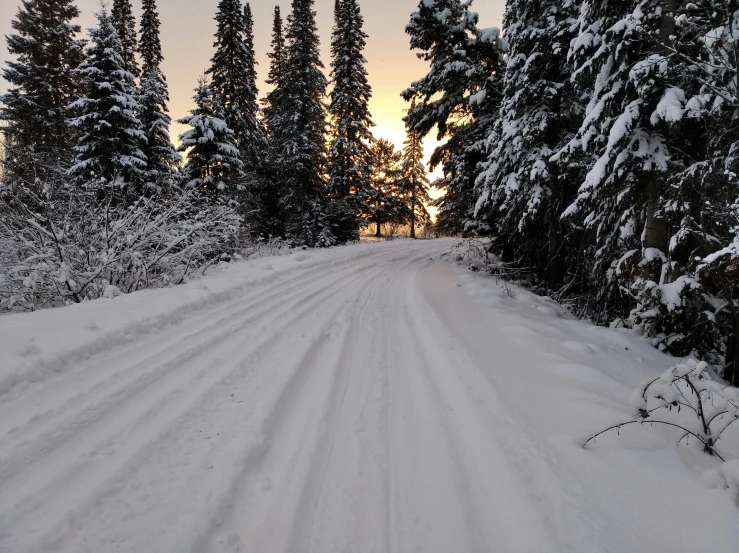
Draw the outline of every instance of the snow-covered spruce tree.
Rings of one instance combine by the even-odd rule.
[[[440,210],[437,226],[442,232],[456,234],[465,230],[471,221],[475,202],[474,183],[478,173],[477,165],[484,160],[484,143],[498,114],[503,72],[503,54],[506,46],[497,29],[478,29],[478,15],[470,10],[470,3],[459,0],[421,0],[406,29],[411,38],[411,49],[419,50],[418,57],[431,65],[429,73],[401,94],[406,101],[416,101],[416,106],[406,117],[407,124],[423,138],[436,126],[438,139],[446,142],[435,150],[431,158],[431,169],[441,164],[445,177],[434,184],[444,189],[445,193],[438,203]]]
[[[739,386],[739,196],[732,205],[728,206],[728,210],[733,212],[733,219],[734,227],[730,241],[725,247],[711,254],[702,260],[697,270],[701,282],[721,299],[725,313],[719,317],[721,336],[725,338],[725,344],[724,369],[721,376],[733,386]]]
[[[90,29],[90,44],[87,49],[87,58],[75,72],[85,80],[85,95],[71,104],[70,109],[79,110],[79,115],[68,122],[79,133],[74,164],[70,169],[70,174],[80,186],[96,189],[100,194],[111,197],[117,202],[132,202],[142,195],[147,162],[142,147],[147,140],[137,115],[140,109],[134,85],[134,76],[123,68],[123,61],[119,53],[121,45],[107,10],[103,9],[97,13],[98,27]]]
[[[267,81],[273,88],[263,101],[264,105],[262,112],[268,143],[262,170],[262,182],[260,202],[261,210],[260,232],[264,238],[275,237],[285,237],[285,218],[283,206],[284,191],[283,178],[283,168],[280,164],[280,160],[284,138],[285,114],[285,106],[287,91],[285,87],[286,63],[286,51],[281,9],[277,5],[274,9],[271,51],[268,55],[270,59],[270,68]]]
[[[382,225],[391,224],[401,225],[406,223],[410,217],[409,207],[400,194],[400,188],[403,177],[402,155],[389,140],[381,138],[374,142],[372,148],[373,161],[372,168],[372,187],[368,202],[370,209],[368,218],[369,222],[375,225],[375,237],[382,237]]]
[[[581,87],[590,89],[592,96],[579,132],[559,157],[570,164],[591,155],[596,157],[579,190],[578,197],[565,213],[594,232],[597,289],[593,292],[595,316],[603,322],[628,316],[627,322],[643,329],[656,345],[676,355],[716,353],[720,346],[713,307],[694,271],[706,237],[714,234],[712,215],[703,210],[710,188],[701,176],[710,158],[705,89],[706,68],[694,62],[705,58],[706,37],[692,28],[700,10],[696,4],[664,0],[644,0],[628,2],[587,2],[581,11],[579,36],[572,44],[570,58],[575,66],[575,76]]]
[[[723,306],[716,311],[716,322],[723,340],[724,366],[723,377],[735,386],[739,383],[739,269],[739,129],[739,90],[736,85],[738,62],[736,55],[737,41],[736,30],[739,26],[739,5],[734,1],[723,0],[694,5],[689,17],[678,18],[677,27],[682,38],[678,44],[692,47],[678,50],[671,43],[667,49],[673,56],[678,55],[696,69],[701,82],[701,96],[687,99],[686,114],[697,118],[701,124],[695,129],[697,160],[671,177],[670,184],[675,183],[691,193],[677,232],[672,231],[671,247],[673,257],[704,257],[696,271],[703,289],[714,306]],[[693,185],[685,187],[684,180]]]
[[[3,177],[0,182],[3,192],[3,201],[10,201],[10,196],[23,203],[38,204],[51,183],[62,181],[73,157],[74,134],[67,124],[67,107],[80,91],[80,79],[75,70],[84,58],[84,42],[75,38],[81,27],[71,23],[80,13],[71,0],[23,0],[15,19],[11,23],[14,33],[7,36],[8,50],[11,57],[1,75],[9,85],[9,91],[0,97],[0,119],[4,124],[1,130],[4,136],[5,150],[1,160]]]
[[[431,218],[426,207],[431,201],[429,194],[429,183],[424,163],[424,152],[422,142],[417,132],[411,129],[407,129],[407,136],[402,154],[402,178],[400,182],[399,194],[407,206],[408,210],[410,230],[410,237],[416,239],[416,228],[420,225],[425,226],[431,223]]]
[[[185,187],[201,191],[202,197],[217,203],[235,205],[240,196],[237,183],[243,170],[243,164],[239,156],[239,151],[234,140],[234,131],[229,128],[224,118],[224,113],[217,97],[212,94],[209,84],[202,78],[199,82],[193,98],[196,107],[191,112],[190,116],[177,120],[181,124],[192,128],[179,136],[180,145],[178,151],[186,155],[187,160],[182,170]]]
[[[118,34],[120,42],[120,49],[119,53],[123,62],[123,68],[135,77],[139,77],[139,68],[136,56],[138,50],[137,41],[136,22],[132,7],[130,0],[114,0],[110,14],[111,21]]]
[[[285,94],[281,106],[285,113],[281,114],[278,161],[282,165],[285,190],[284,205],[286,212],[286,231],[296,243],[312,246],[330,246],[337,242],[330,229],[326,183],[324,177],[327,168],[326,125],[326,112],[324,101],[327,86],[319,51],[320,45],[313,6],[315,0],[292,0],[292,10],[288,19],[286,35],[287,43],[283,86]]]
[[[333,87],[329,112],[332,117],[332,142],[329,152],[329,173],[328,190],[332,203],[330,208],[332,233],[340,243],[358,239],[360,227],[368,209],[367,202],[371,185],[371,145],[374,139],[370,128],[374,126],[368,107],[372,92],[368,81],[363,52],[367,36],[363,30],[364,20],[357,0],[337,0],[335,8],[335,25],[331,44],[332,60],[332,79]]]
[[[171,119],[168,112],[169,93],[166,79],[160,66],[163,59],[159,31],[160,23],[155,0],[142,0],[141,31],[139,49],[142,59],[139,117],[147,140],[142,149],[147,159],[146,178],[146,188],[162,191],[168,187],[181,162],[181,158],[171,141],[169,130]]]
[[[571,83],[571,73],[567,58],[569,45],[577,30],[574,24],[579,13],[580,2],[573,0],[550,0],[535,3],[523,0],[508,0],[504,22],[508,53],[500,115],[488,139],[489,157],[478,180],[479,197],[476,208],[476,216],[495,238],[497,253],[507,261],[514,261],[533,269],[533,279],[538,282],[547,281],[551,289],[563,285],[565,264],[572,266],[559,217],[573,199],[572,180],[566,165],[558,166],[549,159],[571,140],[580,123],[580,100]]]
[[[234,139],[239,149],[248,172],[252,173],[263,143],[263,138],[257,119],[258,108],[253,49],[249,51],[249,44],[245,36],[246,24],[240,0],[220,0],[216,17],[217,26],[215,46],[216,50],[207,73],[211,78],[210,87],[214,96],[222,106],[226,122],[234,133]]]

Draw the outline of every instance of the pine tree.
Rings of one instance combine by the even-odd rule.
[[[140,121],[136,115],[141,109],[137,101],[133,75],[123,68],[123,61],[120,55],[121,44],[108,12],[104,9],[97,13],[98,27],[89,30],[91,42],[87,50],[87,58],[75,72],[85,79],[86,95],[73,103],[70,108],[79,110],[80,115],[70,120],[70,125],[80,133],[76,148],[76,160],[69,172],[81,185],[101,190],[112,187],[112,194],[117,200],[132,201],[141,196],[147,161],[141,147],[147,141]]]
[[[30,191],[61,179],[73,156],[74,136],[67,124],[67,107],[80,91],[80,80],[75,70],[84,58],[84,42],[75,38],[81,27],[70,22],[80,14],[72,0],[24,0],[12,25],[15,32],[7,37],[9,53],[15,57],[6,63],[1,76],[11,85],[9,91],[0,98],[0,118],[6,125],[1,129],[5,137],[5,150],[3,158],[3,185],[11,187],[29,201],[28,194],[36,196],[40,190]],[[21,187],[27,191],[20,193]]]
[[[700,215],[710,190],[701,184],[702,167],[707,167],[709,137],[703,130],[707,124],[703,84],[705,73],[697,64],[685,62],[686,54],[706,43],[691,34],[689,24],[676,25],[679,20],[687,23],[696,18],[697,7],[672,0],[637,0],[612,3],[586,2],[580,16],[578,39],[573,41],[570,55],[580,87],[590,91],[591,98],[580,130],[559,157],[570,163],[583,163],[589,168],[575,200],[565,213],[594,233],[595,269],[600,284],[594,292],[599,319],[606,321],[621,317],[640,328],[660,346],[679,356],[689,353],[693,347],[706,352],[715,340],[715,328],[709,305],[693,272],[700,235],[712,234],[711,221]]]
[[[382,237],[382,226],[387,223],[394,224],[404,224],[410,217],[408,206],[399,193],[403,176],[402,157],[401,152],[397,151],[392,143],[382,138],[373,143],[372,152],[373,157],[372,170],[372,189],[368,201],[370,207],[369,220],[375,227],[375,237]]]
[[[257,100],[258,96],[257,76],[256,67],[257,64],[254,43],[254,23],[253,16],[250,4],[247,2],[244,7],[244,41],[247,57],[247,86],[246,91],[248,95],[248,106],[255,114],[258,110],[258,104]]]
[[[668,199],[663,210],[668,221],[669,255],[674,265],[685,274],[677,279],[695,278],[701,287],[694,286],[670,315],[686,320],[678,329],[678,348],[697,347],[699,353],[725,367],[722,376],[735,386],[739,383],[739,263],[739,155],[739,132],[736,123],[739,119],[739,93],[735,85],[737,68],[735,28],[739,28],[739,11],[734,0],[717,0],[677,8],[674,39],[660,45],[662,55],[685,62],[682,76],[699,82],[698,95],[690,96],[691,89],[685,89],[684,115],[669,124],[670,137],[687,137],[686,143],[679,145],[679,152],[684,158],[683,165],[669,175],[666,184],[667,191],[682,193],[678,199]],[[696,296],[709,298],[708,306],[696,300]],[[703,310],[710,306],[708,318]]]
[[[320,45],[313,7],[314,0],[292,0],[292,11],[288,19],[286,36],[287,42],[283,87],[285,95],[282,107],[285,113],[281,116],[278,161],[283,166],[286,192],[284,203],[287,215],[287,231],[299,244],[327,246],[336,242],[331,232],[327,209],[327,195],[325,179],[327,149],[325,144],[326,126],[326,111],[323,101],[327,86],[319,51]]]
[[[262,173],[261,201],[262,233],[264,237],[285,237],[285,218],[283,206],[283,198],[285,194],[283,170],[280,160],[283,150],[285,105],[287,94],[285,86],[286,64],[286,53],[281,10],[277,5],[274,10],[271,52],[267,55],[270,59],[270,67],[267,83],[273,87],[264,100],[263,117],[268,143]]]
[[[268,55],[270,59],[270,69],[266,83],[273,87],[264,100],[263,116],[270,144],[276,147],[284,135],[284,120],[285,112],[284,107],[287,99],[286,78],[286,66],[287,56],[283,22],[280,7],[276,5],[274,12],[271,51]],[[269,158],[276,157],[276,153]]]
[[[234,140],[234,131],[229,128],[224,118],[224,113],[219,101],[213,94],[205,79],[200,79],[193,98],[196,107],[191,111],[190,116],[178,120],[179,124],[186,125],[192,128],[179,136],[180,145],[178,151],[187,155],[187,161],[182,170],[183,177],[188,187],[202,190],[203,197],[220,202],[233,204],[240,195],[236,185],[237,177],[243,170],[243,164],[239,156],[239,151]]]
[[[426,207],[431,201],[429,194],[429,183],[423,160],[424,154],[422,142],[417,132],[411,129],[407,129],[407,136],[404,147],[402,159],[402,177],[399,189],[399,194],[408,207],[410,231],[410,237],[416,239],[416,229],[419,224],[427,225],[432,221]]]
[[[363,216],[366,212],[371,180],[371,145],[373,138],[370,128],[375,125],[371,120],[368,105],[372,92],[368,81],[363,54],[367,36],[362,29],[364,21],[357,0],[337,0],[335,10],[336,25],[334,29],[331,50],[333,58],[332,65],[332,81],[334,85],[329,110],[333,123],[333,140],[329,153],[329,177],[328,188],[332,201],[332,231],[340,242],[358,239],[358,232]]]
[[[253,47],[249,52],[249,43],[254,37],[244,37],[247,23],[239,0],[220,0],[216,17],[217,26],[215,47],[216,51],[211,61],[211,66],[207,73],[211,76],[210,88],[224,110],[225,120],[234,133],[234,139],[242,155],[242,160],[250,174],[254,170],[263,142],[257,119],[258,109]]]
[[[276,5],[274,9],[271,51],[268,55],[270,62],[270,70],[268,76],[267,83],[273,87],[264,100],[265,106],[263,112],[269,138],[274,142],[280,133],[281,125],[282,106],[286,92],[285,87],[286,65],[287,54],[284,33],[284,27],[280,7]]]
[[[423,138],[436,126],[438,140],[446,143],[436,149],[431,158],[431,169],[441,164],[445,178],[435,183],[446,192],[439,201],[440,212],[437,225],[443,232],[460,233],[471,221],[475,202],[474,185],[478,173],[477,166],[485,157],[485,141],[498,114],[503,73],[503,52],[506,46],[497,29],[479,29],[477,25],[479,16],[469,10],[470,3],[459,0],[421,0],[406,29],[411,38],[411,49],[419,50],[418,57],[430,63],[429,73],[402,93],[403,99],[417,103],[406,117],[406,123]]]
[[[137,44],[136,21],[133,12],[130,0],[113,0],[113,4],[110,16],[113,25],[117,32],[120,43],[120,55],[123,62],[123,68],[135,77],[139,77],[139,67],[136,58],[136,53],[138,49]]]
[[[506,41],[509,47],[500,115],[488,139],[490,157],[478,182],[480,198],[477,204],[476,215],[497,237],[498,249],[506,261],[519,260],[524,266],[534,268],[536,278],[549,281],[550,286],[559,287],[563,282],[565,253],[560,217],[573,198],[569,182],[574,177],[550,161],[551,157],[571,140],[580,123],[580,101],[571,84],[571,73],[567,58],[569,44],[574,37],[573,23],[578,16],[579,4],[571,0],[552,0],[536,3],[519,0],[508,0],[505,17]]]
[[[163,60],[159,31],[160,23],[155,0],[143,0],[142,5],[143,11],[141,21],[141,36],[139,45],[142,62],[140,105],[139,116],[147,141],[143,148],[147,161],[146,177],[148,184],[160,188],[166,186],[181,162],[181,158],[171,141],[169,131],[171,120],[168,111],[169,93],[166,79],[159,66]]]

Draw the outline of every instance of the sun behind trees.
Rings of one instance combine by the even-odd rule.
[[[375,149],[368,103],[372,95],[363,54],[367,36],[358,0],[336,1],[330,81],[323,73],[313,0],[292,0],[286,23],[276,7],[268,83],[274,87],[259,105],[252,7],[237,0],[219,0],[215,16],[217,26],[212,61],[195,89],[193,111],[177,121],[190,128],[180,135],[177,149],[170,138],[169,96],[159,32],[160,22],[155,0],[143,0],[139,33],[130,0],[113,0],[110,11],[104,5],[97,14],[97,26],[89,30],[87,45],[74,37],[81,30],[71,22],[80,14],[70,0],[26,0],[21,5],[7,46],[18,59],[8,63],[3,75],[12,87],[2,98],[5,144],[0,199],[0,310],[32,309],[180,282],[253,242],[277,240],[291,246],[331,246],[359,239],[359,231],[376,217]],[[415,142],[391,193],[403,214],[395,223],[416,227],[429,221],[423,203],[429,199],[419,148]]]

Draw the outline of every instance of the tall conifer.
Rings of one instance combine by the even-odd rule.
[[[254,66],[255,60],[245,36],[245,15],[239,0],[220,0],[216,16],[217,27],[215,45],[216,51],[211,61],[211,66],[207,73],[211,76],[211,91],[223,109],[226,123],[234,133],[234,139],[240,151],[248,172],[253,172],[254,166],[262,140],[257,118],[258,105],[255,87]]]
[[[130,0],[113,0],[110,16],[113,25],[117,32],[120,43],[120,55],[123,62],[124,69],[136,77],[140,74],[136,54],[138,50],[137,41],[136,22],[132,7]]]
[[[272,32],[271,52],[268,54],[270,65],[267,83],[273,87],[263,100],[263,121],[267,139],[267,149],[262,169],[261,203],[262,233],[265,237],[285,237],[285,213],[283,199],[285,195],[284,168],[280,162],[283,150],[282,144],[285,134],[284,126],[286,113],[284,107],[288,95],[285,87],[286,63],[286,53],[283,20],[280,9],[277,5],[274,9]]]
[[[331,232],[327,209],[327,192],[324,177],[327,168],[326,127],[326,112],[324,101],[327,85],[319,50],[320,44],[313,6],[315,0],[292,0],[292,12],[288,18],[285,69],[283,84],[285,94],[282,114],[279,160],[285,170],[284,177],[286,192],[284,200],[288,218],[287,232],[300,244],[328,246],[336,242]]]
[[[4,184],[25,188],[29,194],[37,183],[43,187],[53,180],[58,180],[72,159],[75,139],[67,124],[67,106],[80,92],[81,80],[75,71],[84,58],[83,41],[74,38],[81,28],[71,22],[80,14],[72,0],[23,0],[15,19],[11,23],[14,33],[7,36],[9,54],[15,57],[6,63],[1,75],[10,85],[8,92],[0,98],[0,119],[4,121],[5,149],[3,163]]]
[[[402,178],[400,182],[399,193],[408,208],[408,223],[410,227],[410,237],[415,239],[417,227],[421,225],[427,225],[432,221],[426,206],[431,203],[429,192],[429,183],[425,166],[423,161],[424,153],[422,142],[418,133],[412,129],[407,129],[407,136],[404,146],[402,157]]]
[[[580,123],[581,101],[571,85],[571,70],[567,60],[568,47],[575,34],[573,23],[579,12],[579,4],[573,0],[552,0],[536,3],[523,0],[508,0],[505,14],[506,40],[509,46],[500,115],[488,139],[490,156],[479,182],[479,198],[476,215],[484,225],[498,236],[497,246],[508,262],[514,257],[535,270],[540,278],[556,288],[563,283],[565,250],[559,217],[573,198],[571,181],[581,175],[572,175],[549,159],[572,138]],[[549,233],[542,232],[542,228],[549,228]]]
[[[90,44],[87,50],[87,58],[76,71],[85,80],[86,94],[70,106],[81,114],[69,122],[80,134],[76,148],[77,156],[70,172],[81,185],[101,189],[113,189],[112,193],[118,200],[133,201],[141,195],[146,167],[146,160],[142,147],[146,140],[140,120],[136,116],[140,109],[135,88],[133,75],[124,69],[124,63],[120,53],[121,43],[107,11],[103,9],[97,13],[98,27],[90,29]]]
[[[504,43],[497,28],[478,29],[478,15],[470,10],[470,3],[459,0],[420,0],[417,11],[412,14],[405,32],[411,36],[411,48],[418,51],[418,57],[431,65],[427,75],[412,84],[402,95],[406,101],[416,101],[415,107],[406,116],[406,123],[423,138],[437,127],[437,139],[445,142],[432,153],[431,167],[441,166],[445,176],[435,184],[446,192],[438,202],[440,209],[437,225],[443,232],[460,233],[472,222],[475,199],[474,183],[478,173],[478,165],[485,157],[484,143],[498,115],[502,87]]]
[[[329,109],[333,125],[333,140],[329,153],[329,177],[328,188],[332,201],[332,231],[340,242],[357,239],[362,218],[367,212],[367,204],[371,183],[371,144],[373,140],[371,129],[374,125],[367,106],[372,94],[365,67],[366,61],[362,54],[368,36],[362,31],[364,21],[357,0],[337,0],[335,10],[335,24],[331,47],[332,57],[332,81],[334,85]]]
[[[167,184],[168,179],[173,175],[181,161],[180,157],[170,139],[169,128],[171,121],[168,111],[169,96],[167,82],[160,66],[163,59],[159,31],[160,23],[155,0],[142,0],[141,33],[139,45],[142,62],[140,105],[139,115],[147,140],[143,148],[147,161],[147,181],[155,186],[160,187]]]

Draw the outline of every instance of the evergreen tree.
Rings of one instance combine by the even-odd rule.
[[[287,56],[283,22],[280,7],[276,5],[274,9],[271,51],[268,55],[270,62],[270,68],[267,83],[273,87],[264,100],[265,106],[263,112],[269,138],[273,141],[277,140],[281,127],[280,123],[283,112],[282,106],[285,99],[286,91],[285,87],[286,63]]]
[[[277,145],[282,141],[284,134],[284,126],[285,106],[288,92],[286,88],[286,68],[287,54],[284,33],[284,27],[280,7],[276,5],[274,12],[271,51],[268,55],[270,59],[270,68],[267,83],[273,87],[264,100],[263,117],[270,144],[278,150]],[[269,158],[275,158],[278,154],[274,152]]]
[[[439,201],[440,212],[437,224],[443,232],[458,233],[465,229],[471,221],[475,202],[474,185],[478,172],[477,166],[485,157],[485,141],[497,116],[501,94],[504,43],[497,29],[479,29],[477,25],[479,16],[469,10],[470,3],[459,0],[421,0],[406,29],[411,38],[411,48],[419,50],[418,57],[431,65],[429,73],[402,93],[403,98],[417,103],[406,117],[407,124],[423,138],[436,126],[438,140],[445,143],[436,149],[431,158],[431,169],[441,164],[445,178],[435,183],[446,191]]]
[[[580,101],[571,84],[571,73],[567,58],[568,47],[576,31],[573,24],[579,14],[579,4],[572,0],[552,0],[536,3],[520,0],[508,0],[505,16],[506,39],[509,48],[500,115],[488,139],[490,158],[478,182],[480,196],[475,214],[497,237],[497,249],[506,261],[519,260],[524,266],[534,268],[536,278],[549,281],[550,286],[559,287],[564,279],[565,251],[560,217],[573,198],[569,183],[580,175],[569,175],[565,166],[559,167],[549,159],[571,140],[580,123]]]
[[[239,191],[236,184],[237,176],[243,171],[243,164],[239,156],[239,151],[234,140],[234,131],[229,128],[224,118],[224,113],[219,101],[213,94],[205,79],[200,79],[193,98],[196,107],[191,111],[190,116],[177,120],[181,124],[192,128],[179,136],[180,145],[178,151],[186,154],[187,161],[182,170],[183,177],[188,187],[201,190],[204,197],[220,202],[234,203],[239,196]]]
[[[113,4],[110,16],[113,25],[117,32],[120,43],[120,55],[123,62],[123,68],[135,77],[139,77],[139,70],[138,63],[136,59],[136,53],[138,49],[137,44],[136,21],[133,12],[130,0],[113,0]]]
[[[15,32],[7,37],[8,51],[14,58],[6,63],[1,75],[10,85],[8,92],[0,98],[0,118],[5,124],[2,129],[5,139],[2,185],[11,187],[28,201],[32,201],[27,195],[37,196],[40,188],[60,179],[72,159],[75,139],[67,124],[67,107],[80,91],[80,80],[75,70],[84,58],[84,42],[74,38],[81,28],[70,22],[80,14],[72,0],[24,0],[12,25]]]
[[[708,162],[690,165],[677,178],[694,180],[694,213],[681,228],[682,244],[686,243],[688,235],[693,243],[699,238],[705,256],[696,271],[705,290],[727,307],[716,314],[723,339],[724,367],[723,378],[734,386],[739,385],[739,265],[739,107],[739,91],[734,84],[739,69],[739,60],[735,57],[736,41],[735,29],[739,28],[739,11],[734,0],[719,0],[695,10],[692,17],[680,25],[684,43],[699,45],[695,53],[681,53],[693,62],[694,67],[700,68],[702,80],[702,97],[688,100],[691,110],[699,110],[705,123],[700,135]],[[710,225],[711,234],[699,231]],[[702,41],[705,36],[713,37],[713,41]],[[708,236],[715,236],[719,240],[711,240]]]
[[[207,73],[211,75],[210,89],[223,108],[226,123],[234,131],[234,139],[240,151],[247,170],[252,174],[262,146],[263,141],[257,118],[258,109],[253,49],[249,52],[249,44],[253,37],[245,37],[246,24],[244,14],[239,0],[220,0],[216,17],[217,26],[215,47],[216,51],[211,61],[211,66]]]
[[[80,133],[76,148],[76,159],[69,173],[84,186],[90,186],[100,190],[113,187],[112,195],[118,200],[132,201],[140,197],[147,162],[141,146],[147,141],[140,121],[136,115],[140,109],[136,96],[133,75],[124,69],[120,54],[121,44],[108,12],[104,9],[96,14],[99,26],[90,30],[91,43],[87,49],[87,58],[76,71],[85,80],[86,95],[73,103],[70,107],[79,111],[81,115],[70,120],[70,125]]]
[[[402,156],[391,142],[381,138],[373,143],[372,152],[373,157],[372,172],[372,188],[368,201],[370,207],[369,220],[375,227],[375,237],[382,237],[382,225],[389,223],[394,224],[403,224],[409,219],[409,211],[407,205],[400,196],[400,188],[403,177]]]
[[[362,217],[366,212],[371,180],[371,145],[373,138],[370,128],[374,126],[367,106],[372,94],[368,80],[363,53],[367,36],[362,29],[364,21],[357,0],[337,0],[335,10],[336,25],[334,29],[331,50],[333,58],[332,65],[332,81],[334,85],[329,110],[333,123],[333,140],[329,153],[329,177],[328,188],[332,201],[332,231],[340,242],[357,239]]]
[[[257,100],[258,96],[257,76],[256,67],[257,64],[254,43],[254,23],[252,11],[248,1],[244,7],[244,41],[247,57],[247,86],[246,91],[248,95],[248,105],[255,114],[258,110],[258,104]]]
[[[426,207],[431,201],[429,194],[429,183],[423,160],[424,154],[422,142],[417,132],[411,129],[407,129],[407,136],[404,146],[402,161],[402,178],[399,189],[399,194],[407,206],[410,229],[410,237],[416,239],[416,229],[419,224],[427,225],[432,221]]]
[[[143,11],[141,21],[141,36],[139,45],[142,62],[140,105],[139,115],[147,141],[143,148],[147,161],[147,170],[146,177],[149,184],[160,188],[166,185],[179,166],[181,159],[170,139],[169,128],[171,121],[168,111],[169,93],[166,79],[160,68],[163,59],[159,31],[160,23],[155,0],[143,0],[142,5]]]
[[[579,85],[591,93],[582,127],[559,157],[570,163],[584,163],[588,169],[575,201],[565,213],[594,233],[595,269],[600,284],[594,292],[594,305],[601,321],[622,317],[640,328],[660,346],[677,355],[689,354],[692,348],[708,352],[716,341],[715,318],[695,275],[695,259],[701,248],[698,236],[714,233],[711,217],[701,213],[712,192],[702,181],[709,156],[709,138],[705,131],[709,109],[705,109],[704,68],[685,59],[704,57],[705,42],[691,27],[699,11],[696,5],[667,0],[636,0],[611,3],[587,2],[581,12],[578,38],[573,42],[570,55]]]
[[[292,0],[292,11],[288,19],[286,38],[288,42],[286,49],[285,72],[283,79],[284,98],[281,106],[284,111],[279,124],[280,128],[278,160],[284,169],[283,173],[286,191],[284,205],[287,215],[287,231],[299,244],[327,246],[336,242],[331,232],[327,208],[327,192],[324,177],[327,167],[326,161],[327,150],[325,142],[326,128],[326,111],[323,101],[327,86],[319,51],[319,40],[313,7],[314,0]]]
[[[286,64],[286,52],[281,9],[277,5],[274,10],[271,52],[267,55],[270,59],[270,67],[267,83],[273,87],[264,100],[263,117],[268,143],[262,174],[261,202],[262,212],[262,234],[266,237],[285,237],[285,221],[283,201],[285,194],[283,170],[279,160],[282,156],[284,135],[287,91],[285,86]]]

